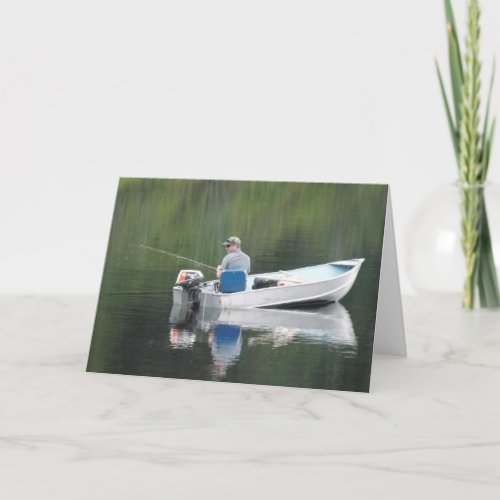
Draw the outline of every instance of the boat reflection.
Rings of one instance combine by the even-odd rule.
[[[341,303],[333,303],[325,306],[300,310],[274,309],[229,309],[225,310],[206,308],[195,310],[174,304],[170,314],[170,347],[174,349],[191,349],[196,341],[206,342],[210,347],[213,361],[213,372],[216,378],[223,378],[228,368],[236,364],[240,356],[243,347],[248,348],[265,344],[277,349],[292,343],[329,345],[353,353],[357,352],[357,339],[349,313]]]

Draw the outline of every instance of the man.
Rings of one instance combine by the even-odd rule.
[[[217,268],[217,276],[219,279],[224,269],[240,269],[245,270],[248,274],[250,271],[250,266],[251,262],[249,256],[241,251],[241,241],[237,236],[233,236],[226,239],[222,244],[226,249],[227,254],[222,261],[222,262]]]

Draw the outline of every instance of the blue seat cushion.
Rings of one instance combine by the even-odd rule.
[[[220,280],[220,291],[223,293],[231,293],[244,291],[246,288],[247,274],[245,270],[225,270],[221,273]]]

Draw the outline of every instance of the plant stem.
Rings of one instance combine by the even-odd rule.
[[[465,309],[473,309],[475,301],[475,292],[477,284],[477,271],[481,257],[480,244],[480,236],[482,227],[482,210],[484,195],[483,186],[476,186],[462,185],[461,190],[462,230],[462,246],[465,259],[465,278],[463,294],[463,305]]]

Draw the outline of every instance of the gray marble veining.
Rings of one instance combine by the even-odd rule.
[[[96,297],[8,296],[0,298],[0,496],[6,499],[157,499],[169,498],[236,499],[275,498],[408,498],[499,499],[500,489],[500,312],[462,312],[455,297],[428,300],[406,296],[404,306],[409,358],[375,357],[370,394],[205,382],[85,373],[96,303]]]

